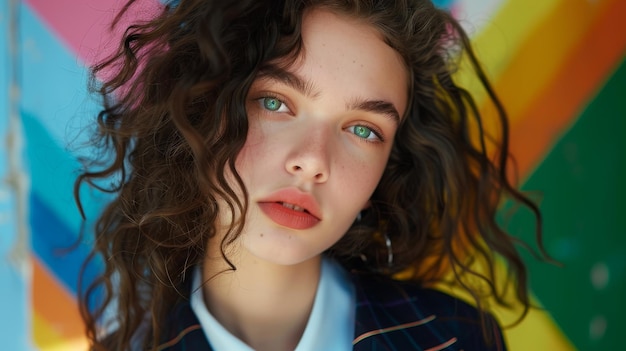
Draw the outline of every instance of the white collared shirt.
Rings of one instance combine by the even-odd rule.
[[[320,280],[318,285],[312,310],[303,334],[294,351],[335,350],[352,350],[352,340],[354,335],[355,303],[355,292],[353,286],[342,267],[337,263],[324,257],[321,266]],[[199,265],[194,272],[192,285],[191,306],[209,342],[215,351],[253,351],[252,348],[226,330],[209,312],[204,302],[203,291],[200,287],[202,279]]]

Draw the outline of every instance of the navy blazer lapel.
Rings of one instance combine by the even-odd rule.
[[[160,346],[159,351],[192,351],[196,350],[207,351],[213,351],[200,324],[195,314],[192,309],[189,301],[185,300],[177,304],[166,324],[169,328],[163,338],[164,342]]]
[[[484,343],[479,313],[475,308],[459,300],[441,292],[422,288],[413,283],[393,281],[387,278],[369,275],[352,275],[356,293],[356,315],[355,334],[353,342],[353,350],[358,351],[381,350],[397,351],[404,350],[424,350],[428,351],[445,350],[483,351],[488,350],[505,350],[497,324],[487,314],[487,320],[493,322],[493,344],[489,346]]]
[[[506,351],[497,323],[487,314],[487,322],[491,322],[494,342],[489,346],[484,343],[479,314],[475,308],[446,294],[433,290],[420,288],[417,284],[394,281],[383,277],[352,274],[356,295],[356,314],[353,350],[358,351],[386,350],[393,351],[421,350],[426,351],[451,350],[464,351]],[[177,351],[212,350],[203,330],[188,301],[179,302],[170,315],[166,324],[169,329],[164,332],[162,344],[158,351]]]
[[[431,331],[428,325],[435,319],[435,315],[425,313],[415,304],[414,297],[406,295],[405,291],[398,289],[392,281],[373,276],[364,276],[354,275],[353,280],[356,292],[356,314],[355,333],[353,343],[353,349],[357,351],[374,350],[423,350],[432,345],[442,344],[441,338]],[[414,328],[422,329],[420,333],[414,333]],[[423,344],[431,339],[435,339],[434,343]],[[414,336],[420,334],[420,339]]]

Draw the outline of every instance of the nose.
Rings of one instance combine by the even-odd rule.
[[[317,128],[309,129],[303,133],[293,133],[292,137],[293,143],[293,147],[290,152],[285,163],[286,170],[291,174],[298,177],[303,181],[311,181],[315,183],[325,183],[330,175],[330,158],[331,140],[330,136],[331,132],[326,128],[321,127]]]

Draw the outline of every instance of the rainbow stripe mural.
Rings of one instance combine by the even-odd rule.
[[[603,350],[620,348],[626,292],[626,204],[626,74],[626,1],[620,0],[451,0],[436,2],[451,9],[471,33],[480,56],[510,114],[512,125],[512,146],[523,189],[539,191],[545,220],[545,243],[548,250],[564,267],[555,267],[527,257],[533,296],[542,309],[534,310],[524,322],[505,331],[511,350]],[[86,93],[87,66],[107,52],[118,33],[109,33],[106,24],[120,5],[121,0],[0,0],[0,151],[0,348],[4,350],[85,350],[86,345],[76,303],[78,269],[89,248],[87,242],[71,251],[66,250],[75,240],[82,225],[72,197],[72,182],[78,168],[77,155],[89,151],[79,146],[86,141],[79,133],[98,109],[94,98]],[[507,226],[514,234],[532,243],[532,221],[526,213],[520,213]],[[476,83],[462,69],[456,77],[470,88],[482,103],[486,99]],[[105,199],[92,197],[86,209],[92,219]],[[155,12],[158,0],[142,0],[144,16]],[[502,311],[498,316],[505,324],[513,319],[510,312]],[[492,113],[486,104],[483,113]]]

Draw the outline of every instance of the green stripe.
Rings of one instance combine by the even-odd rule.
[[[534,292],[565,333],[579,350],[598,350],[621,349],[623,345],[622,334],[626,327],[626,321],[621,314],[626,311],[626,169],[626,60],[624,60],[573,126],[559,141],[523,187],[526,190],[541,190],[541,208],[544,216],[545,242],[548,251],[563,264],[562,268],[538,262],[529,256],[524,255],[529,267],[531,284]],[[533,222],[529,214],[521,211],[511,221],[508,227],[512,233],[528,242],[533,242]]]

